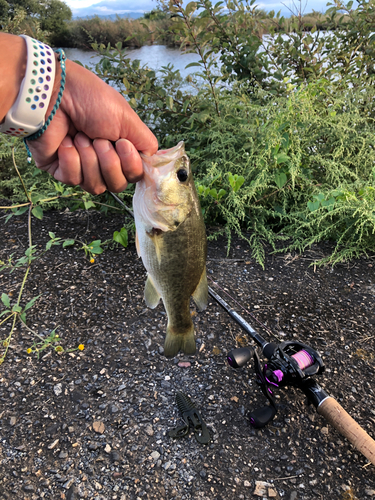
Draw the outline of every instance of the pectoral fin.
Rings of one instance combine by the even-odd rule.
[[[136,249],[138,257],[142,256],[141,255],[139,240],[138,236],[138,232],[136,231],[135,241]]]
[[[208,288],[206,272],[206,268],[205,268],[202,274],[199,282],[196,289],[195,290],[192,295],[193,298],[195,303],[200,311],[204,310],[206,308],[208,300]]]
[[[153,309],[157,306],[161,297],[159,293],[156,289],[153,282],[151,277],[148,274],[147,278],[144,291],[144,295],[145,301],[147,306]]]
[[[146,233],[152,241],[154,245],[156,256],[159,264],[160,266],[161,260],[161,254],[163,242],[162,237],[159,236],[163,233],[161,232],[163,231],[156,229],[153,228],[151,232]]]

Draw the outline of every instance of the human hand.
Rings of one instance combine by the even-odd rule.
[[[71,61],[66,60],[66,84],[60,106],[47,129],[39,139],[27,142],[37,167],[50,173],[57,180],[69,185],[79,185],[86,191],[92,194],[101,194],[107,189],[113,192],[122,192],[127,186],[128,182],[137,182],[143,175],[142,162],[138,151],[148,155],[154,155],[158,148],[157,139],[149,129],[140,119],[121,94],[104,82],[90,71]],[[46,115],[48,117],[56,101],[60,85],[60,71],[57,71],[56,77],[50,105]],[[56,66],[60,69],[58,61]]]

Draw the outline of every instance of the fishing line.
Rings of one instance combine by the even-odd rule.
[[[277,340],[281,340],[277,337],[277,335],[272,332],[272,330],[259,320],[249,311],[240,303],[216,282],[210,277],[208,276],[209,280],[215,285],[232,300],[249,315],[265,330],[271,335],[277,339]],[[209,291],[210,293],[210,289],[209,287]]]

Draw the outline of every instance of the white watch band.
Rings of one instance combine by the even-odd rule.
[[[55,67],[56,65],[54,52],[49,46],[25,35],[20,36],[25,39],[27,47],[27,62],[25,76],[22,81],[19,93],[15,102],[7,114],[2,124],[0,124],[0,132],[13,136],[24,137],[30,136],[43,127],[45,121],[45,117],[52,94],[55,76]]]

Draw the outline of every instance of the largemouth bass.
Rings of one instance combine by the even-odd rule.
[[[173,357],[181,350],[187,354],[194,354],[196,348],[193,323],[190,312],[190,297],[192,296],[199,310],[203,310],[207,304],[208,290],[206,272],[207,245],[205,228],[198,197],[195,187],[189,161],[184,148],[184,143],[180,142],[175,148],[159,151],[151,157],[143,156],[144,178],[137,183],[133,201],[134,214],[137,234],[136,239],[137,251],[148,273],[144,293],[145,302],[149,308],[156,308],[161,297],[168,316],[168,321],[163,353],[168,357]]]

